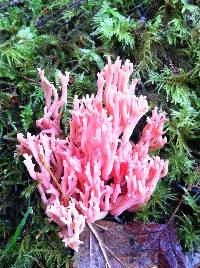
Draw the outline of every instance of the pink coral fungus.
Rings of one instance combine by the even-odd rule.
[[[163,146],[166,142],[164,135],[163,127],[165,120],[165,112],[158,113],[156,106],[148,119],[140,139],[136,144],[129,139],[138,122],[148,111],[148,103],[144,96],[137,97],[134,93],[137,79],[129,83],[129,79],[133,71],[133,66],[127,59],[123,66],[119,58],[112,64],[109,58],[108,63],[98,75],[97,85],[98,91],[96,96],[92,95],[79,99],[75,96],[71,113],[70,130],[69,136],[64,138],[60,125],[61,115],[67,100],[67,89],[69,78],[69,73],[59,75],[62,88],[60,98],[55,87],[44,77],[44,71],[38,69],[40,76],[46,104],[43,117],[35,123],[41,130],[38,135],[27,134],[25,139],[22,134],[18,134],[19,150],[25,158],[24,162],[32,178],[38,182],[38,188],[43,202],[46,206],[46,212],[50,219],[60,226],[60,234],[65,244],[76,250],[81,242],[78,235],[83,231],[86,221],[91,223],[104,217],[109,213],[115,216],[120,215],[124,210],[134,211],[146,204],[155,189],[158,180],[167,174],[168,161],[162,160],[159,156],[151,157],[149,151],[155,150]]]

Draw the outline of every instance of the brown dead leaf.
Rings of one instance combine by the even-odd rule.
[[[145,225],[141,222],[137,222],[130,224],[125,224],[123,225],[108,221],[98,221],[93,224],[89,224],[85,229],[85,230],[82,234],[81,239],[83,242],[76,257],[76,260],[73,265],[74,268],[106,268],[104,267],[113,268],[158,268],[186,268],[185,259],[180,246],[177,241],[175,228],[173,226],[165,224],[155,224],[153,223]]]

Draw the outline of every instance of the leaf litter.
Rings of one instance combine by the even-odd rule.
[[[82,268],[86,267],[91,268],[125,268],[123,267],[132,268],[187,268],[184,255],[177,239],[175,228],[170,224],[162,224],[150,223],[145,225],[141,222],[136,222],[128,224],[119,224],[109,221],[105,221],[97,221],[92,224],[88,224],[81,236],[83,243],[80,248],[73,265],[73,268]]]

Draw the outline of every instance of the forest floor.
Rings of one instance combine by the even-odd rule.
[[[122,60],[129,59],[134,65],[135,70],[133,78],[139,78],[140,81],[136,89],[136,95],[146,95],[151,108],[156,105],[162,111],[167,111],[168,121],[166,125],[167,145],[159,152],[162,157],[169,160],[169,174],[160,181],[149,203],[137,213],[125,213],[119,218],[125,222],[141,221],[146,224],[152,222],[165,225],[173,215],[173,225],[176,229],[178,240],[181,244],[183,251],[193,254],[199,251],[200,239],[200,182],[199,178],[200,162],[200,61],[200,2],[183,0],[145,0],[75,1],[63,0],[59,1],[27,0],[8,1],[0,0],[0,259],[1,267],[25,268],[30,267],[68,267],[74,252],[66,247],[58,236],[58,229],[56,225],[50,224],[45,214],[35,182],[31,179],[23,163],[23,159],[17,153],[17,133],[37,133],[34,121],[42,116],[44,104],[42,90],[37,71],[38,67],[44,69],[48,78],[58,84],[57,77],[58,70],[70,72],[70,85],[68,95],[69,102],[62,119],[63,129],[67,134],[70,116],[69,112],[75,93],[79,97],[96,92],[96,73],[105,65],[108,54],[114,61],[119,55]],[[140,125],[136,137],[140,132]]]

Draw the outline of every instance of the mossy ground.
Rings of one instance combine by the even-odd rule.
[[[40,117],[43,110],[43,97],[38,75],[36,71],[37,67],[44,68],[48,77],[52,81],[56,81],[57,70],[70,71],[71,75],[71,85],[69,89],[69,109],[75,93],[81,96],[95,91],[96,74],[103,66],[106,61],[106,55],[110,55],[114,60],[118,55],[123,59],[129,58],[135,64],[135,77],[140,77],[140,82],[137,88],[137,94],[147,95],[152,107],[156,105],[162,110],[167,111],[169,120],[166,127],[168,139],[168,145],[159,153],[170,161],[169,175],[159,182],[158,186],[151,200],[146,207],[136,214],[127,216],[121,215],[127,219],[139,219],[146,222],[153,221],[160,223],[168,221],[183,196],[183,201],[173,220],[184,250],[195,250],[200,243],[200,215],[199,178],[198,167],[200,163],[199,127],[200,123],[200,82],[199,78],[200,70],[200,1],[173,0],[157,1],[152,0],[82,1],[45,1],[41,0],[23,1],[6,1],[0,0],[0,7],[0,167],[0,259],[1,267],[68,267],[72,252],[64,246],[57,235],[57,227],[49,223],[44,213],[36,186],[29,176],[20,158],[16,155],[17,133],[36,132],[34,123],[36,118]],[[63,128],[68,132],[68,124],[69,114],[66,110],[63,120]]]

